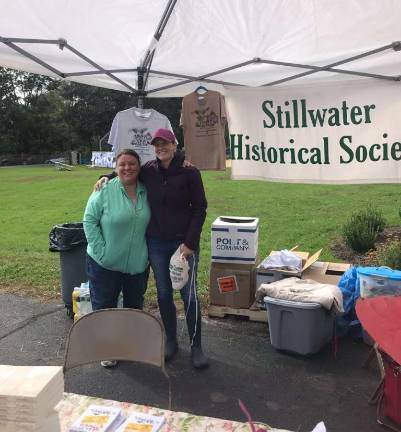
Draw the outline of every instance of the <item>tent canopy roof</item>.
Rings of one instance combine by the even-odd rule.
[[[10,1],[0,0],[2,12],[0,16],[0,65],[22,70],[118,90],[133,91],[138,90],[138,69],[144,68],[145,89],[150,96],[182,96],[193,90],[201,81],[209,88],[222,90],[221,84],[243,85],[255,87],[265,85],[286,85],[288,77],[299,76],[294,83],[367,78],[373,77],[399,81],[401,74],[401,31],[401,3],[397,0],[228,0],[18,0]]]

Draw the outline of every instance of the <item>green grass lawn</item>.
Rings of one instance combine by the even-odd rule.
[[[219,215],[255,216],[260,218],[259,242],[259,255],[261,259],[272,249],[283,249],[298,244],[300,250],[315,251],[323,247],[322,259],[335,260],[328,247],[330,240],[340,233],[341,226],[352,212],[365,208],[369,202],[382,211],[389,225],[400,224],[398,210],[401,206],[400,186],[396,184],[382,185],[312,185],[277,183],[254,181],[234,181],[230,179],[230,170],[225,172],[202,172],[209,204],[208,213],[202,236],[199,276],[199,288],[203,303],[207,303],[208,279],[210,264],[210,230],[212,221]],[[46,299],[58,298],[60,294],[59,254],[48,252],[48,235],[53,225],[63,223],[81,221],[86,203],[96,179],[107,170],[79,167],[70,172],[58,171],[50,167],[39,167],[0,168],[0,287],[5,291],[36,296]],[[155,303],[153,282],[147,299],[150,307]]]

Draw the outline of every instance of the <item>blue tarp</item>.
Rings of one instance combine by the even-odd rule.
[[[352,266],[344,273],[340,280],[338,285],[341,291],[342,291],[343,299],[344,314],[337,316],[336,322],[337,332],[338,336],[344,336],[349,333],[351,335],[355,337],[361,337],[361,326],[355,312],[355,304],[360,295],[360,291],[359,280],[357,274],[358,267]]]

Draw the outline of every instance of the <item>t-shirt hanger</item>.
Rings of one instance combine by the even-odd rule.
[[[194,92],[197,94],[198,99],[202,99],[204,98],[204,94],[209,91],[208,90],[205,86],[201,85],[199,85],[195,90]]]
[[[138,117],[144,118],[146,119],[150,118],[152,114],[152,110],[150,109],[144,109],[136,107],[134,107],[133,110],[134,110],[134,114]]]

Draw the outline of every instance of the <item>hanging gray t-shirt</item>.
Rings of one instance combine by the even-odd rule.
[[[134,107],[117,113],[113,121],[109,136],[108,143],[112,146],[112,150],[115,156],[123,149],[133,149],[139,154],[142,165],[148,161],[155,159],[155,154],[154,147],[150,144],[152,139],[152,135],[158,128],[165,128],[173,131],[170,122],[166,116],[153,109],[142,109]]]

